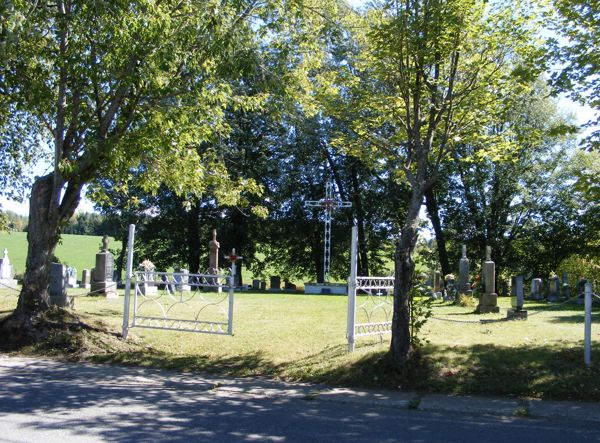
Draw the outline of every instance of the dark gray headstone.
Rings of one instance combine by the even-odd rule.
[[[281,278],[278,276],[271,276],[270,279],[270,289],[273,290],[280,290],[281,284]]]
[[[511,304],[514,309],[520,310],[523,308],[524,300],[524,291],[523,276],[512,276],[511,297]]]
[[[252,289],[255,290],[259,290],[260,288],[260,280],[258,279],[253,279],[252,282]]]
[[[71,305],[71,303],[67,295],[67,266],[57,263],[52,263],[50,267],[50,283],[49,287],[50,305],[54,306],[67,307]]]
[[[553,276],[548,279],[547,294],[547,298],[549,302],[555,302],[560,300],[560,287],[559,280],[558,276]]]

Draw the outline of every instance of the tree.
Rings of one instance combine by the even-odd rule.
[[[557,256],[547,251],[558,252],[558,246],[540,242],[540,237],[536,235],[536,246],[528,242],[528,252],[545,249],[544,253],[534,253],[527,264],[534,264],[529,270],[514,248],[515,244],[534,237],[532,229],[536,226],[539,231],[552,232],[549,223],[552,218],[556,227],[557,220],[569,233],[561,243],[565,250],[580,242],[580,216],[581,205],[572,205],[572,199],[565,199],[572,185],[565,175],[570,161],[568,153],[572,150],[573,134],[577,129],[560,113],[543,79],[539,79],[521,94],[511,97],[502,114],[495,117],[491,127],[482,128],[483,133],[494,136],[483,145],[464,139],[443,167],[442,179],[434,186],[444,238],[436,237],[438,247],[448,239],[452,248],[450,255],[454,269],[460,258],[460,244],[465,243],[483,259],[486,245],[492,246],[492,258],[496,265],[498,276],[504,270],[514,272],[533,271],[538,275],[540,270],[551,267]],[[513,146],[502,155],[495,158],[480,155],[489,149],[489,143]]]
[[[560,67],[552,76],[553,84],[558,90],[567,94],[576,101],[588,104],[597,111],[597,115],[587,126],[596,127],[586,139],[590,148],[600,149],[600,129],[597,129],[600,124],[600,72],[600,37],[595,30],[600,29],[600,6],[597,0],[556,0],[553,2],[557,13],[554,24],[554,29],[562,39],[551,39],[550,43],[555,61]]]
[[[367,111],[354,125],[354,132],[358,137],[351,147],[356,154],[379,165],[398,181],[404,181],[410,189],[410,197],[401,226],[395,254],[395,277],[394,308],[390,355],[397,366],[404,364],[411,354],[410,325],[410,295],[414,270],[413,254],[419,229],[419,213],[424,195],[438,179],[440,164],[455,150],[460,139],[482,126],[488,126],[489,118],[500,111],[505,97],[520,89],[521,81],[537,75],[537,66],[542,67],[541,53],[535,41],[528,10],[517,5],[470,0],[427,1],[409,0],[382,2],[367,14],[369,30],[361,42],[362,63],[368,75],[366,82],[356,82],[355,88],[362,88],[363,106]]]
[[[27,260],[23,286],[15,312],[2,322],[4,329],[25,338],[39,314],[48,308],[49,265],[64,222],[71,218],[79,202],[83,185],[102,177],[125,179],[130,168],[139,164],[145,175],[144,185],[147,190],[156,190],[162,182],[179,194],[200,194],[212,186],[225,203],[233,203],[243,185],[229,180],[224,166],[212,149],[200,154],[192,146],[227,134],[228,128],[223,123],[223,109],[230,104],[243,108],[259,106],[262,98],[234,96],[227,81],[243,71],[247,56],[260,37],[290,28],[287,17],[302,18],[303,5],[293,1],[285,2],[172,0],[105,1],[60,0],[34,2],[13,2],[14,8],[1,17],[15,19],[9,37],[2,37],[3,55],[0,77],[2,115],[10,115],[10,120],[1,120],[9,136],[2,139],[3,149],[15,150],[14,142],[22,130],[31,139],[42,139],[52,148],[53,172],[35,180],[31,190]]]

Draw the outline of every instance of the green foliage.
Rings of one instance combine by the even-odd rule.
[[[423,339],[421,338],[423,334],[422,329],[429,319],[433,314],[432,303],[434,302],[430,296],[430,290],[425,286],[424,282],[419,282],[412,286],[410,297],[410,345],[416,348],[423,346]]]
[[[597,129],[600,122],[598,114],[600,110],[600,36],[593,30],[600,29],[600,6],[597,0],[557,0],[553,2],[556,12],[554,19],[553,28],[562,39],[550,39],[550,45],[555,61],[561,68],[553,73],[551,77],[554,85],[560,92],[564,92],[576,101],[589,104],[596,112],[596,117],[587,124],[595,129],[586,139],[589,148],[599,149],[600,145],[600,130]]]
[[[27,230],[28,217],[17,214],[11,211],[6,211],[2,212],[0,209],[0,217],[2,220],[2,224],[3,228],[0,228],[0,230],[13,231],[22,232]]]
[[[85,235],[98,236],[109,235],[113,237],[120,233],[116,227],[114,221],[109,218],[97,213],[78,212],[69,220],[68,225],[63,228],[62,233],[67,234]]]

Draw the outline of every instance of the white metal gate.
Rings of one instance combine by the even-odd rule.
[[[158,272],[132,271],[134,225],[130,225],[123,323],[123,337],[127,338],[128,330],[133,327],[202,333],[232,335],[233,331],[234,287],[236,267],[234,261],[229,274],[197,274]],[[132,312],[130,322],[130,308]]]
[[[348,283],[348,314],[347,331],[348,351],[353,353],[356,337],[377,335],[383,338],[383,334],[391,333],[393,305],[394,277],[357,277],[357,267],[356,263],[357,251],[357,228],[355,225],[352,229],[351,258],[351,268]]]

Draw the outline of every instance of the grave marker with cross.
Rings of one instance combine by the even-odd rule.
[[[335,200],[333,194],[333,184],[329,181],[326,183],[325,198],[317,201],[305,201],[304,206],[307,207],[316,207],[325,209],[325,222],[324,243],[324,275],[323,273],[324,283],[329,283],[330,265],[331,224],[333,209],[352,207],[351,202]]]

